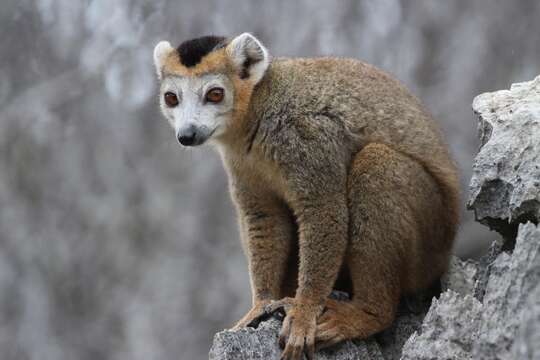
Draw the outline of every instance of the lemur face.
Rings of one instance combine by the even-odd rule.
[[[245,33],[228,42],[225,38],[209,36],[187,41],[174,50],[168,42],[159,42],[154,51],[154,61],[160,81],[160,105],[162,112],[173,128],[178,141],[185,146],[200,145],[211,139],[219,140],[226,134],[235,120],[247,108],[253,87],[261,80],[269,64],[269,53],[256,38],[249,34]]]
[[[160,104],[163,113],[175,131],[176,137],[181,144],[187,146],[200,145],[213,136],[218,137],[222,135],[231,119],[233,110],[234,86],[228,78],[222,74],[207,74],[195,77],[169,76],[162,81],[160,94]]]

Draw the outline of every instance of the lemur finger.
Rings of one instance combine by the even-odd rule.
[[[278,311],[279,311],[286,314],[293,305],[295,300],[294,299],[294,298],[287,297],[280,300],[273,301],[265,307],[265,312],[272,314],[273,314]]]

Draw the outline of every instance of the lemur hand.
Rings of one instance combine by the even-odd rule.
[[[243,318],[236,323],[232,330],[237,330],[241,328],[248,327],[252,327],[257,328],[260,322],[265,320],[272,315],[266,312],[267,307],[270,303],[270,301],[258,301],[248,312]]]
[[[317,319],[321,313],[323,308],[321,305],[290,298],[285,298],[278,301],[274,301],[266,307],[266,312],[272,314],[272,313],[281,312],[286,314],[280,334],[279,342],[281,347],[284,348],[281,358],[283,360],[301,360],[304,353],[308,360],[314,359],[315,345],[315,334],[317,326]]]

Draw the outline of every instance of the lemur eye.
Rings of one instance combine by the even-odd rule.
[[[222,101],[224,97],[224,90],[221,88],[217,87],[209,90],[206,94],[205,98],[207,102],[216,103],[218,103]]]
[[[179,101],[178,102],[178,98],[175,93],[170,92],[166,92],[164,95],[164,99],[166,104],[170,107],[174,107],[178,105]]]

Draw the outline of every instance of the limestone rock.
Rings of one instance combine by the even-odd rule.
[[[527,220],[537,223],[540,218],[540,76],[533,81],[515,84],[509,89],[479,95],[474,99],[473,108],[479,119],[478,129],[481,147],[473,166],[473,175],[471,180],[468,207],[474,210],[477,220],[500,232],[507,238],[515,238],[516,225]]]
[[[525,225],[520,225],[515,249],[512,255],[502,252],[492,264],[483,302],[483,308],[478,340],[473,352],[475,359],[497,359],[512,358],[507,352],[514,342],[519,325],[520,327],[522,317],[529,318],[531,310],[526,306],[533,291],[540,283],[540,229],[529,223]]]
[[[512,354],[511,358],[516,359],[540,359],[540,285],[537,285],[535,289],[531,294],[525,307],[526,311],[523,311],[519,320],[520,325],[515,341],[512,346]]]
[[[471,295],[463,296],[449,289],[439,299],[435,299],[425,319],[420,333],[414,333],[409,339],[403,348],[402,360],[452,359],[472,359],[471,350],[480,324],[479,320],[483,305]]]
[[[473,261],[464,261],[454,256],[450,262],[448,271],[442,278],[442,287],[444,291],[450,289],[462,295],[473,295],[477,278],[480,272],[478,264]]]
[[[215,335],[213,346],[210,351],[209,360],[279,360],[281,352],[278,343],[278,336],[281,326],[281,322],[275,319],[262,322],[258,329],[247,328],[234,331],[223,331]],[[384,360],[380,348],[374,340],[350,342],[349,341],[339,345],[329,350],[317,352],[317,359],[322,360],[352,360],[356,359],[377,360]]]
[[[520,226],[514,253],[501,252],[491,265],[482,302],[468,294],[464,295],[450,290],[442,294],[440,298],[434,301],[422,325],[421,331],[412,335],[403,348],[402,359],[518,359],[512,354],[538,354],[540,350],[538,339],[540,335],[540,299],[539,295],[540,273],[540,229],[530,223]]]

